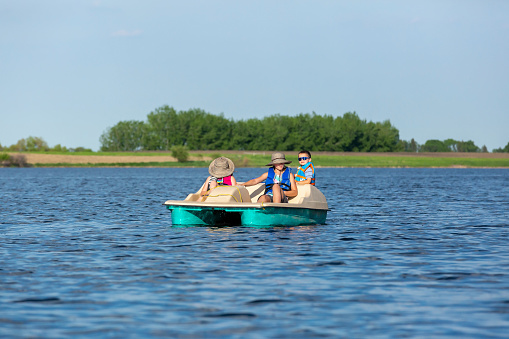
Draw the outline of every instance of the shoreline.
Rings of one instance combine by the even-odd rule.
[[[170,152],[123,152],[97,154],[93,153],[71,154],[53,153],[37,153],[9,152],[10,155],[22,155],[30,167],[103,167],[107,168],[118,167],[197,168],[207,167],[212,159],[218,156],[223,155],[231,158],[237,167],[264,167],[270,157],[271,152],[257,151],[189,151],[189,162],[178,162],[176,158],[172,157]],[[316,168],[495,168],[509,168],[509,153],[358,153],[336,152],[312,152],[313,161]],[[297,157],[298,152],[285,152],[288,159],[292,159],[292,167],[298,166],[298,162],[293,159]]]

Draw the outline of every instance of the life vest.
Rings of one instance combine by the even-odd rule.
[[[311,185],[315,185],[315,174],[314,167],[312,163],[313,162],[308,162],[308,163],[301,167],[298,167],[297,172],[295,175],[295,180],[298,181],[303,181],[307,179],[305,175],[305,172],[308,167],[310,167],[312,172]]]
[[[280,187],[284,190],[287,191],[291,190],[291,186],[290,177],[291,169],[287,167],[283,173],[281,175],[281,182],[279,182]],[[269,167],[267,178],[265,182],[265,194],[272,192],[272,187],[274,184],[275,172],[273,167],[271,167],[270,169]]]

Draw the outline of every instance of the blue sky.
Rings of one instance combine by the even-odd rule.
[[[399,129],[401,138],[422,143],[429,139],[473,140],[478,146],[486,145],[489,150],[505,146],[509,141],[509,1],[446,1],[382,1],[298,1],[213,1],[45,0],[0,0],[0,144],[7,146],[29,136],[43,137],[51,147],[58,143],[68,147],[84,146],[98,151],[100,134],[121,120],[145,120],[148,113],[161,106],[168,105],[178,110],[197,108],[237,120],[276,114],[289,115],[313,112],[338,116],[354,111],[363,119],[375,121],[389,120]]]

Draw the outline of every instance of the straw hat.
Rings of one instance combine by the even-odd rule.
[[[209,171],[210,175],[215,177],[218,178],[226,177],[232,175],[234,171],[235,167],[233,161],[225,157],[220,157],[215,159],[214,159],[209,166]]]
[[[271,162],[265,166],[273,166],[279,164],[289,164],[293,161],[290,161],[286,160],[285,155],[286,154],[279,152],[275,152],[277,153],[273,153],[271,157]]]

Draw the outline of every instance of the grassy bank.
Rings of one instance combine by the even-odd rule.
[[[33,167],[87,167],[85,168],[94,167],[102,168],[105,167],[173,167],[177,168],[200,167],[208,167],[211,162],[205,161],[190,161],[182,163],[176,162],[130,162],[108,163],[55,163],[33,164],[32,168]]]
[[[35,167],[207,167],[212,159],[221,155],[227,156],[233,160],[237,167],[262,167],[270,161],[270,152],[239,152],[226,151],[222,152],[194,152],[190,154],[193,160],[181,163],[176,161],[160,160],[162,155],[168,157],[168,153],[154,152],[117,152],[91,153],[87,152],[72,154],[59,153],[54,155],[66,155],[66,160],[57,162],[31,163]],[[487,154],[449,154],[426,155],[418,154],[414,155],[388,153],[364,154],[347,153],[335,154],[327,153],[323,154],[313,154],[313,163],[319,167],[351,167],[412,168],[456,167],[479,168],[509,168],[509,154],[503,156]],[[293,168],[298,165],[296,152],[287,152],[287,159],[292,160]],[[107,161],[100,161],[101,157],[108,156]],[[157,157],[153,161],[142,157]],[[115,157],[118,157],[120,161],[116,161]],[[92,160],[87,162],[87,158]]]
[[[421,168],[444,167],[505,167],[509,168],[509,159],[491,158],[477,158],[421,157],[406,157],[390,156],[386,157],[380,156],[345,156],[339,157],[323,156],[325,157],[317,156],[314,162],[318,165],[336,167],[402,167]]]

